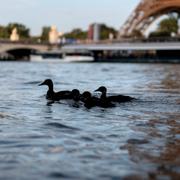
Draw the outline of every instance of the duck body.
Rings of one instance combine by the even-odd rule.
[[[72,97],[72,92],[70,91],[64,91],[54,92],[53,85],[53,81],[50,79],[46,79],[43,83],[39,84],[39,86],[46,85],[47,85],[49,89],[48,90],[46,95],[46,99],[56,101],[58,101],[62,99],[71,99]]]
[[[116,102],[120,103],[127,102],[134,100],[135,98],[128,96],[121,95],[107,96],[107,91],[106,87],[102,86],[100,87],[96,90],[94,91],[98,91],[102,93],[100,98],[101,100],[101,101]]]
[[[135,98],[129,96],[119,95],[114,96],[116,95],[112,96],[109,96],[107,97],[109,101],[114,102],[120,102],[118,103],[124,102],[128,102],[134,100]]]
[[[105,99],[102,99],[100,98],[99,102],[99,106],[105,108],[115,107],[116,106],[112,103],[113,102],[108,99],[109,98]]]
[[[52,91],[54,92],[48,90],[47,94],[46,95],[46,99],[51,100],[58,101],[64,99],[72,99],[71,91],[62,91],[56,92]]]

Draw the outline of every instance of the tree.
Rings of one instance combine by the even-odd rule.
[[[101,25],[100,34],[100,39],[102,40],[109,39],[109,34],[113,34],[115,38],[117,35],[117,31],[115,29],[104,24]]]
[[[76,28],[71,31],[71,32],[64,34],[64,37],[70,39],[74,39],[85,40],[87,37],[87,31],[83,31],[83,30],[79,28]]]
[[[10,36],[11,33],[14,28],[17,28],[18,34],[19,34],[21,39],[25,39],[30,37],[30,33],[29,35],[30,32],[29,27],[28,29],[25,25],[18,23],[9,23],[6,28],[7,30],[8,35]]]
[[[163,37],[161,38],[166,37],[170,37],[171,35],[172,34],[168,32],[154,31],[156,32],[151,32],[149,35],[150,38],[158,38],[158,37],[160,38]]]
[[[9,33],[7,31],[6,27],[2,26],[0,26],[0,38],[6,39],[9,38]]]
[[[172,18],[168,18],[161,21],[159,25],[158,31],[163,32],[164,32],[173,33],[171,32],[177,33],[178,29],[178,23],[176,18],[170,17]]]
[[[159,24],[157,30],[151,33],[150,33],[149,37],[170,37],[172,33],[173,33],[177,34],[178,30],[178,22],[177,18],[173,17],[168,17],[170,18],[163,19]]]
[[[51,29],[51,27],[50,26],[46,26],[42,28],[41,40],[44,42],[48,42],[49,38],[49,33]]]

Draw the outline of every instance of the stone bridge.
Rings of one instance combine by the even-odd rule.
[[[47,44],[43,44],[24,42],[16,42],[4,41],[0,41],[0,57],[1,59],[5,58],[16,59],[16,58],[21,59],[29,59],[31,53],[35,52],[39,52],[40,53],[48,50],[51,47]]]

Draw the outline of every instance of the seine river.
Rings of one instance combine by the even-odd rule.
[[[180,65],[156,64],[86,63],[55,63],[45,62],[41,63],[31,62],[0,62],[0,163],[0,179],[5,180],[14,179],[12,180],[69,179],[93,179],[113,180],[126,179],[180,179]],[[104,109],[96,107],[88,110],[82,106],[78,108],[73,106],[71,101],[64,101],[48,105],[45,96],[48,87],[39,87],[38,84],[48,78],[52,78],[56,90],[70,90],[77,88],[82,92],[86,90],[93,91],[102,85],[108,86],[108,93],[118,93],[132,96],[138,99],[130,103],[119,104],[114,108]]]

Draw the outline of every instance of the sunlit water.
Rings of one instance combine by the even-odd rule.
[[[71,63],[67,64],[59,63],[26,63],[14,62],[6,63],[0,62],[0,116],[0,179],[52,179],[56,178],[63,179],[117,179],[178,179],[180,174],[180,69],[180,65],[142,64],[101,64]],[[82,106],[78,108],[73,107],[71,102],[62,101],[48,106],[45,96],[48,87],[39,87],[38,84],[46,78],[51,78],[54,82],[56,90],[61,90],[77,88],[82,92],[86,90],[92,91],[101,85],[108,86],[108,93],[119,93],[132,96],[138,98],[134,102],[121,104],[118,105],[114,108],[104,109],[96,107],[88,110]]]

